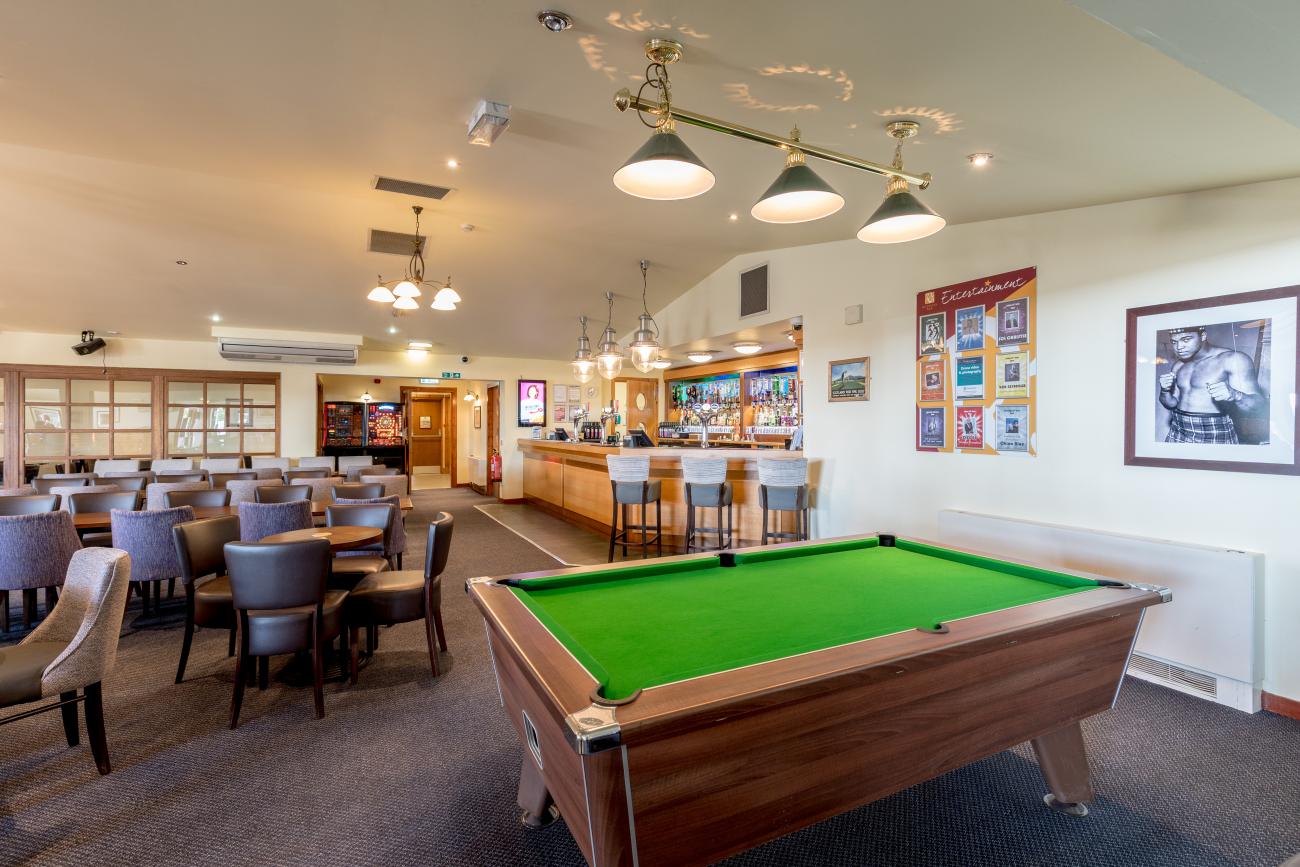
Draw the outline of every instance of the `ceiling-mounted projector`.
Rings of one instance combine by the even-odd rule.
[[[81,356],[89,355],[106,347],[106,341],[101,338],[96,337],[94,331],[86,330],[81,333],[81,341],[71,347],[75,353]]]

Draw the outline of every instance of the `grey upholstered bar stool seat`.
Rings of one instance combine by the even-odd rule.
[[[686,548],[687,553],[698,550],[722,550],[733,546],[733,489],[731,483],[726,481],[727,459],[711,457],[683,458],[681,462],[687,507]],[[716,526],[711,527],[697,524],[697,509],[717,508]],[[717,545],[712,547],[696,538],[705,535],[717,535]],[[723,512],[726,508],[726,520],[724,525]]]
[[[661,482],[649,480],[649,456],[625,456],[607,455],[606,460],[611,483],[613,506],[608,561],[613,562],[615,546],[621,542],[623,556],[627,557],[628,545],[640,546],[643,559],[647,557],[650,544],[656,544],[657,555],[662,556],[662,527]],[[654,536],[649,535],[651,527],[647,522],[647,507],[652,502],[656,507],[656,522],[653,526]],[[629,506],[640,505],[640,523],[629,523]],[[632,530],[640,534],[636,541],[630,541]],[[620,511],[622,515],[622,531],[618,530]]]
[[[803,458],[772,458],[760,457],[757,462],[760,485],[760,502],[762,510],[762,545],[770,541],[807,540],[809,536],[809,489],[807,483],[807,460]],[[775,519],[775,530],[769,530],[769,512],[792,512],[796,514],[795,531],[781,531],[779,516]]]

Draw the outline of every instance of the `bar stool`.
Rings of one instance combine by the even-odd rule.
[[[688,553],[697,550],[720,550],[731,548],[733,544],[733,489],[731,483],[726,481],[727,459],[709,457],[705,458],[685,458],[681,461],[687,508],[686,549]],[[717,508],[717,524],[713,527],[696,525],[697,508]],[[717,546],[713,547],[696,541],[696,537],[701,535],[717,535]],[[724,527],[723,514],[726,507],[726,521]]]
[[[809,491],[807,483],[807,458],[767,458],[761,457],[757,460],[760,485],[760,499],[762,511],[762,544],[767,545],[769,540],[807,540],[809,536]],[[774,512],[795,512],[797,516],[795,532],[769,530],[769,511]],[[780,527],[779,516],[776,520],[776,527]]]
[[[630,531],[639,531],[640,539],[629,544],[640,545],[643,559],[647,558],[649,544],[656,543],[658,557],[662,555],[661,508],[661,482],[649,480],[649,456],[622,456],[608,455],[606,459],[611,482],[613,505],[608,561],[613,563],[614,551],[617,543],[621,541],[624,558],[627,554]],[[653,502],[656,506],[655,536],[649,536],[646,512],[648,504]],[[628,507],[637,504],[641,507],[640,524],[628,524]],[[620,507],[622,512],[623,531],[618,530]]]

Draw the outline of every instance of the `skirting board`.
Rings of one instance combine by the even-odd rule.
[[[1300,701],[1265,692],[1263,692],[1263,709],[1267,711],[1294,719],[1300,720]]]

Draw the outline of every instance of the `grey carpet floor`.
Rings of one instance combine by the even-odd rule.
[[[456,514],[456,536],[444,584],[444,611],[450,646],[443,677],[431,679],[420,623],[384,630],[380,650],[357,686],[327,685],[325,720],[313,721],[310,692],[273,680],[270,690],[248,692],[239,730],[225,728],[232,674],[222,632],[199,633],[185,684],[172,684],[181,635],[178,627],[125,629],[116,666],[104,690],[114,773],[98,777],[87,747],[65,748],[57,712],[0,727],[0,864],[84,865],[149,864],[406,865],[581,865],[581,858],[563,822],[533,833],[521,827],[514,801],[519,747],[500,711],[481,620],[459,587],[466,577],[556,567],[554,560],[473,508],[487,501],[463,489],[418,492],[408,527],[417,528],[439,507]],[[1116,710],[1085,725],[1099,797],[1089,818],[1073,819],[1050,812],[1039,800],[1044,788],[1028,749],[1011,750],[735,857],[728,865],[1124,865],[1257,865],[1272,867],[1300,849],[1300,723],[1269,714],[1249,716],[1137,681],[1128,682]],[[411,563],[419,562],[423,534],[412,532]]]

